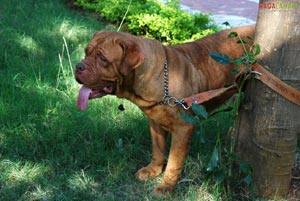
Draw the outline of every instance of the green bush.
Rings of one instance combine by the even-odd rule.
[[[180,9],[180,4],[178,0],[173,0],[165,4],[161,3],[156,0],[132,0],[131,5],[128,0],[76,0],[74,5],[95,11],[100,14],[103,19],[107,21],[118,25],[122,23],[123,18],[124,18],[123,30],[138,35],[143,35],[150,38],[154,38],[159,40],[162,42],[170,44],[175,44],[194,40],[215,32],[219,29],[214,25],[209,15],[201,14],[191,14]],[[129,10],[125,18],[124,17],[127,10]]]

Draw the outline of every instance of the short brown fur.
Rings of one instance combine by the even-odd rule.
[[[179,110],[183,110],[180,106],[172,107],[165,105],[157,105],[162,99],[164,95],[164,74],[163,72],[164,64],[167,60],[169,71],[169,94],[180,99],[201,92],[222,87],[227,84],[233,82],[234,77],[231,72],[233,65],[226,66],[218,64],[210,58],[209,53],[213,52],[226,54],[233,58],[236,58],[242,55],[244,51],[241,45],[237,44],[235,39],[227,39],[227,35],[232,31],[237,31],[242,38],[249,36],[253,37],[255,26],[247,26],[224,31],[205,37],[194,42],[173,46],[164,46],[159,41],[134,36],[129,34],[105,31],[97,32],[86,48],[86,58],[79,63],[84,66],[84,70],[76,70],[76,79],[81,83],[93,89],[100,89],[108,85],[113,85],[114,89],[113,94],[120,98],[125,98],[136,104],[147,116],[149,120],[152,143],[152,160],[149,165],[139,170],[136,174],[138,179],[145,181],[150,177],[155,177],[162,173],[163,167],[165,163],[166,143],[167,132],[171,134],[172,138],[170,152],[162,183],[154,191],[156,195],[164,195],[171,192],[179,179],[181,170],[187,154],[194,126],[185,122],[179,115]]]

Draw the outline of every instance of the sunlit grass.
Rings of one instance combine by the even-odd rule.
[[[137,170],[148,163],[151,159],[151,143],[146,118],[138,108],[128,101],[109,96],[101,99],[90,101],[86,111],[82,112],[76,109],[76,98],[80,85],[74,80],[73,66],[84,57],[84,48],[95,31],[105,28],[105,25],[91,17],[87,17],[70,10],[63,2],[58,0],[48,1],[44,0],[32,1],[2,0],[0,8],[0,139],[0,201],[21,200],[153,200],[150,193],[161,180],[161,177],[145,183],[138,182],[134,175]],[[215,143],[216,135],[223,132],[222,126],[214,123],[206,126],[206,137],[210,140],[203,143],[195,136],[182,176],[176,188],[174,197],[165,200],[222,200],[222,191],[203,178],[202,169],[206,167]],[[125,111],[118,111],[118,104],[124,104]]]
[[[30,193],[36,189],[39,189],[39,185],[38,187],[37,184],[46,178],[51,174],[51,168],[40,163],[24,162],[19,161],[15,162],[8,159],[4,159],[0,161],[0,170],[1,172],[0,177],[1,187],[0,192],[2,196],[2,200],[17,200],[19,196],[24,199]],[[24,187],[25,192],[22,196],[16,189],[23,189]],[[41,193],[45,195],[45,192]]]
[[[19,46],[27,51],[29,51],[33,53],[35,53],[39,51],[43,51],[43,50],[33,38],[29,36],[26,36],[25,34],[23,35],[18,35],[18,38],[17,36],[16,40]]]
[[[50,168],[42,164],[26,162],[25,163],[19,162],[15,162],[8,160],[3,159],[5,160],[1,160],[0,164],[1,176],[1,180],[6,182],[9,183],[13,184],[17,183],[22,182],[34,183],[34,181],[38,180],[45,176],[50,170]]]

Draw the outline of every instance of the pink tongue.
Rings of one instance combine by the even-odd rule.
[[[89,88],[85,86],[82,86],[79,92],[77,102],[77,106],[80,110],[84,111],[86,109],[89,97],[90,94],[92,90]]]

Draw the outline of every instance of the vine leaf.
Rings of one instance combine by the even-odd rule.
[[[233,38],[238,36],[238,33],[236,32],[230,32],[227,37],[229,38]]]
[[[222,23],[223,25],[230,26],[230,24],[227,20],[226,22]]]
[[[260,46],[261,45],[257,44],[254,46],[256,47],[255,50],[256,48],[255,55],[256,57],[259,53],[260,54],[261,51]]]
[[[243,45],[248,43],[244,40],[242,39],[240,39],[236,42],[239,44],[243,44]]]
[[[209,54],[210,56],[211,57],[217,62],[220,64],[224,64],[225,65],[230,63],[231,61],[231,59],[228,55],[219,53],[210,52]]]
[[[243,180],[247,185],[250,185],[252,181],[252,177],[249,173]]]
[[[253,41],[254,39],[250,36],[246,36],[249,40]]]
[[[226,170],[225,172],[224,168],[219,169],[221,170],[216,171],[215,178],[216,182],[216,186],[217,185],[221,184],[224,180],[226,176]]]
[[[219,155],[217,147],[215,147],[209,163],[207,169],[207,171],[212,171],[217,167],[219,159]]]
[[[181,118],[188,123],[193,124],[197,124],[199,122],[199,118],[196,116],[191,116],[184,113],[180,111],[179,110]]]
[[[196,115],[205,119],[209,118],[208,117],[208,112],[207,112],[205,107],[203,105],[193,104],[192,105],[192,110]]]

